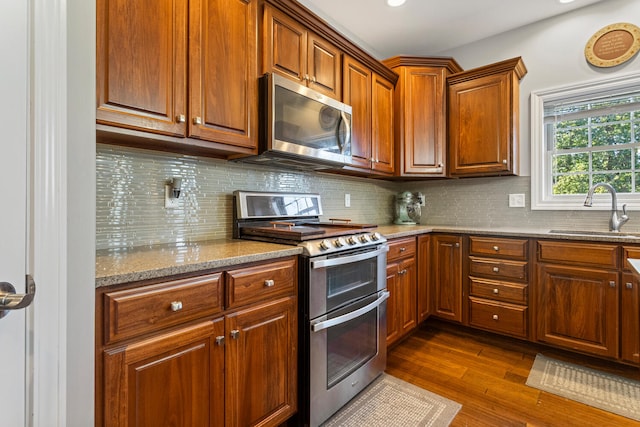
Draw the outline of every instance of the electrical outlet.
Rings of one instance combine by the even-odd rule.
[[[345,207],[350,207],[351,205],[350,195],[349,193],[345,193],[345,203],[344,201]]]
[[[525,207],[525,195],[523,194],[509,194],[509,207]]]

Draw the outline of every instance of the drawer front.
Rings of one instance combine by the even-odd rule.
[[[470,278],[470,294],[477,297],[499,301],[517,304],[527,305],[528,301],[528,286],[524,284],[510,283],[500,282],[487,280],[483,280],[475,278]]]
[[[528,240],[516,239],[493,238],[477,237],[472,236],[469,238],[470,246],[470,254],[475,255],[495,257],[508,257],[510,258],[526,260],[527,254]]]
[[[528,264],[527,262],[480,258],[470,257],[469,270],[470,274],[476,276],[481,276],[489,278],[501,278],[515,280],[526,281],[528,277]]]
[[[233,270],[226,272],[227,296],[228,294],[227,304],[229,308],[260,301],[270,297],[293,293],[297,282],[297,263],[295,259],[288,259],[283,261],[271,262],[267,264]]]
[[[630,266],[627,262],[628,257],[629,258],[640,259],[640,247],[626,246],[622,247],[623,255],[622,260],[623,264],[623,268],[630,271],[632,270]]]
[[[389,241],[389,251],[387,255],[387,259],[391,260],[407,256],[411,256],[415,255],[416,251],[416,239],[412,237],[412,238],[393,240]]]
[[[614,269],[618,267],[618,246],[605,244],[595,244],[549,241],[538,241],[537,245],[538,249],[538,260],[542,262],[580,264],[591,267],[602,267]]]
[[[217,273],[200,277],[173,281],[126,290],[110,292],[104,295],[105,311],[105,325],[107,329],[105,336],[105,344],[154,331],[195,319],[215,314],[222,311],[222,302],[223,294],[221,278],[221,273]]]
[[[502,304],[474,298],[470,298],[470,315],[469,319],[470,325],[496,332],[526,338],[527,336],[527,307]]]

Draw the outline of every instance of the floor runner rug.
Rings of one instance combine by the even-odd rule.
[[[553,359],[538,354],[535,360],[526,383],[529,386],[604,410],[632,419],[640,421],[640,382],[600,371]]]
[[[388,427],[392,426],[411,427],[425,426],[444,427],[448,426],[460,409],[460,404],[386,374],[383,374],[326,422],[322,427]]]

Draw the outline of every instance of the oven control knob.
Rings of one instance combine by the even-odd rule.
[[[330,248],[331,246],[330,242],[327,240],[322,240],[319,244],[320,249],[322,250],[326,250]]]
[[[345,239],[341,237],[340,237],[335,240],[334,245],[339,248],[344,246],[346,243]]]
[[[370,237],[372,241],[376,241],[380,239],[381,235],[377,232],[375,232],[371,234]]]
[[[359,238],[362,244],[363,243],[368,243],[369,241],[369,237],[365,234],[364,234],[359,237]]]
[[[353,245],[357,244],[357,241],[355,237],[353,236],[351,236],[347,238],[347,241],[349,245]]]

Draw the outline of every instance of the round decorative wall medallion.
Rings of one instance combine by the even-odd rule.
[[[593,65],[599,67],[611,67],[619,65],[627,61],[635,55],[640,49],[640,28],[634,24],[626,23],[616,23],[607,26],[601,29],[590,38],[585,47],[585,56],[588,62]]]

